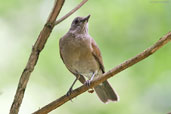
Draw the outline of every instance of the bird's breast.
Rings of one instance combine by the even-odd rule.
[[[63,58],[66,66],[73,72],[77,72],[83,75],[86,75],[86,73],[88,78],[90,73],[91,74],[97,70],[99,68],[97,63],[92,54],[91,46],[90,43],[91,45],[90,39],[69,39],[73,41],[69,41],[66,43],[64,43],[68,45],[66,46],[62,46],[64,47],[62,52],[66,52],[64,53],[63,54]]]

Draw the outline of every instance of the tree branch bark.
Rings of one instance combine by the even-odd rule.
[[[45,45],[47,40],[55,25],[59,24],[61,22],[71,15],[75,12],[89,0],[82,0],[82,2],[78,5],[76,7],[63,17],[56,21],[57,16],[58,16],[63,5],[65,1],[66,0],[55,0],[55,3],[53,8],[46,23],[43,28],[39,35],[37,40],[34,45],[28,61],[26,66],[23,71],[18,84],[18,88],[17,88],[15,96],[12,104],[10,110],[9,114],[18,114],[20,106],[22,102],[24,95],[27,84],[30,76],[38,60],[40,52],[42,51]]]
[[[139,54],[132,58],[122,63],[109,71],[105,73],[101,76],[97,78],[94,79],[90,84],[90,86],[83,85],[80,87],[72,91],[71,95],[67,96],[68,95],[65,95],[52,102],[40,109],[34,112],[33,114],[46,114],[53,110],[62,105],[66,102],[75,97],[83,93],[89,89],[93,87],[98,85],[109,78],[110,78],[120,72],[137,63],[151,55],[163,46],[170,41],[171,41],[171,32],[170,32],[164,36],[157,41],[154,45],[149,48],[148,48]]]
[[[63,21],[64,20],[71,15],[76,11],[88,1],[89,0],[84,0],[79,4],[77,6],[64,16],[58,20],[54,23],[56,25]]]
[[[56,0],[56,1],[53,8],[52,12],[51,12],[49,17],[45,25],[39,35],[37,40],[34,45],[28,61],[26,66],[23,71],[18,84],[18,88],[17,88],[15,96],[10,110],[9,114],[18,114],[20,106],[22,102],[24,95],[27,84],[30,76],[32,72],[33,71],[38,59],[40,53],[44,47],[47,40],[54,26],[54,23],[64,3],[64,0]]]

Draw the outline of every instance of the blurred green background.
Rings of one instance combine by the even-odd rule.
[[[54,28],[53,32],[48,40],[44,49],[41,53],[37,64],[31,76],[26,90],[24,99],[20,110],[20,114],[30,114],[41,107],[65,94],[68,90],[75,78],[65,67],[59,55],[59,38],[63,36],[68,30],[73,19],[77,16],[86,16],[91,13],[91,17],[89,21],[89,32],[96,41],[102,53],[105,69],[107,71],[126,60],[134,56],[155,43],[158,39],[170,31],[171,31],[171,0],[115,0],[101,0],[97,1],[93,0],[89,0],[85,5],[70,17]],[[151,56],[130,68],[108,80],[120,96],[120,101],[116,103],[102,104],[94,92],[92,95],[87,92],[72,100],[74,102],[68,102],[49,114],[88,114],[154,114],[165,114],[171,111],[171,44],[169,43],[161,49]],[[0,0],[0,65],[0,114],[8,114],[17,87],[19,78],[26,64],[31,51],[32,46],[35,42],[53,6],[54,0],[11,0]],[[66,0],[59,17],[61,17],[77,5],[82,0]],[[81,85],[78,81],[75,88]]]

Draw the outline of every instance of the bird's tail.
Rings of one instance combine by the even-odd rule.
[[[107,102],[111,101],[115,102],[119,100],[119,98],[113,89],[108,82],[109,81],[104,81],[103,83],[99,85],[94,87],[96,93],[100,99],[103,103],[109,103]]]

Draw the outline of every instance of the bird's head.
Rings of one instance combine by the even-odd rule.
[[[70,32],[74,33],[83,34],[89,33],[88,32],[88,21],[90,17],[90,15],[89,15],[85,17],[77,17],[73,20],[71,25]]]

